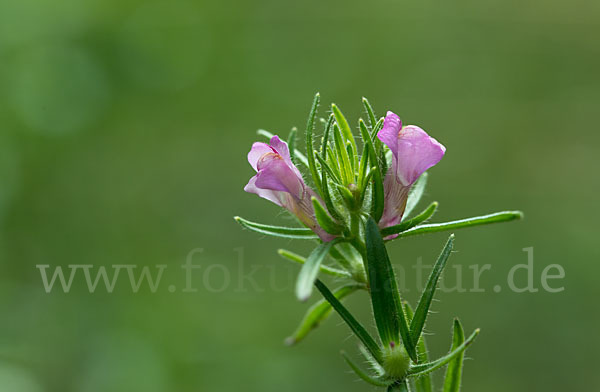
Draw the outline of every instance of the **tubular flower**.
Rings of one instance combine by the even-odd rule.
[[[416,126],[410,125],[403,127],[400,118],[394,113],[388,110],[383,127],[377,136],[382,142],[390,148],[393,158],[392,165],[386,175],[384,182],[385,201],[383,214],[378,227],[383,228],[399,224],[402,218],[411,186],[425,171],[439,162],[445,154],[446,148],[420,128]]]
[[[248,155],[248,160],[250,164],[258,173],[250,179],[244,190],[250,193],[254,193],[288,210],[293,214],[305,225],[313,231],[325,242],[331,241],[334,237],[323,230],[317,223],[311,198],[315,197],[320,200],[316,193],[305,184],[301,174],[291,160],[288,146],[275,135],[270,140],[269,144],[258,142],[254,143]]]

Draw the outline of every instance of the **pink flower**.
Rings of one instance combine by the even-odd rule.
[[[298,218],[301,222],[312,230],[324,241],[331,241],[334,237],[326,232],[318,225],[311,199],[313,196],[319,198],[313,190],[305,184],[301,174],[291,160],[288,146],[276,135],[271,138],[270,144],[258,142],[254,143],[248,155],[249,164],[258,172],[243,189],[247,192],[254,193],[288,210]]]
[[[388,110],[382,130],[378,132],[378,138],[391,149],[393,157],[392,167],[388,171],[384,181],[385,201],[383,214],[378,226],[383,228],[399,224],[402,218],[411,186],[424,172],[439,162],[445,154],[445,147],[419,127],[410,125],[403,127],[400,118],[392,112]]]

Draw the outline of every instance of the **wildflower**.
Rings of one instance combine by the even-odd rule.
[[[416,126],[410,125],[403,127],[400,117],[388,110],[383,127],[378,133],[378,138],[391,149],[393,158],[392,165],[385,178],[384,182],[385,202],[383,214],[378,227],[383,228],[399,224],[402,219],[408,196],[411,187],[422,174],[441,160],[445,152],[445,147],[436,140],[428,135],[424,130]]]
[[[291,160],[288,146],[275,135],[270,140],[269,144],[258,142],[254,143],[248,155],[249,164],[258,172],[243,189],[247,192],[254,193],[288,210],[298,218],[301,222],[312,230],[324,241],[331,241],[334,237],[323,230],[317,223],[311,198],[315,197],[320,200],[316,193],[309,187],[305,183],[300,172]]]

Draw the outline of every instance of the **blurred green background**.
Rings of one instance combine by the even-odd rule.
[[[261,237],[238,227],[232,215],[273,223],[290,220],[277,207],[241,190],[253,173],[245,158],[259,127],[285,135],[293,125],[303,127],[314,92],[321,91],[323,117],[329,102],[335,101],[354,124],[363,113],[360,98],[367,96],[380,116],[392,109],[408,124],[419,124],[449,149],[444,159],[431,173],[427,199],[441,202],[436,222],[505,209],[523,209],[525,221],[457,232],[456,251],[444,279],[448,287],[456,283],[455,268],[463,268],[465,288],[473,282],[470,264],[492,264],[481,280],[482,293],[440,292],[427,328],[433,354],[442,355],[449,346],[452,317],[459,315],[468,331],[481,326],[482,334],[467,354],[463,391],[600,390],[596,354],[600,349],[597,218],[599,135],[597,122],[600,99],[600,3],[593,1],[337,1],[228,1],[214,2],[102,0],[0,0],[0,390],[14,392],[67,391],[366,391],[371,387],[356,381],[338,354],[341,347],[356,355],[356,341],[336,315],[296,348],[285,347],[282,340],[292,332],[307,306],[293,297],[293,281],[297,268],[275,255],[280,246],[305,254],[310,244]],[[68,294],[57,288],[46,294],[37,265],[66,266],[75,264],[109,267],[120,263],[147,266],[167,265],[156,293],[145,286],[133,293],[124,270],[111,294],[102,285],[92,294],[79,274]],[[567,277],[551,285],[566,287],[561,293],[514,293],[505,288],[509,268],[527,261],[525,247],[534,247],[536,288],[545,265],[561,264]],[[421,256],[425,265],[433,262],[447,234],[406,238],[389,245],[395,265],[408,271],[405,297],[414,302],[418,298],[411,267]],[[181,267],[190,251],[199,248],[192,261],[202,267],[193,273],[195,292],[181,292],[186,282]],[[365,294],[350,299],[347,304],[366,323],[372,326]]]

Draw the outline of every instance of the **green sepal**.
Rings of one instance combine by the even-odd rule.
[[[316,279],[315,285],[325,299],[331,304],[333,308],[342,318],[377,362],[381,364],[382,358],[381,349],[363,326],[358,321],[331,292],[319,279]]]
[[[314,124],[317,111],[320,100],[320,94],[316,93],[314,98],[309,116],[307,121],[306,130],[306,144],[307,158],[309,169],[315,185],[319,193],[322,194],[321,187],[321,179],[317,170],[314,153],[313,146],[313,138]]]
[[[459,392],[461,383],[462,371],[464,356],[464,352],[462,352],[449,362],[446,372],[444,382],[443,392]],[[458,319],[454,319],[452,351],[456,349],[463,343],[465,339],[463,327]]]
[[[452,234],[448,239],[441,253],[436,262],[430,275],[426,286],[422,294],[414,314],[414,316],[410,325],[410,335],[413,342],[417,344],[418,340],[421,335],[437,285],[439,279],[453,248],[454,240],[454,235]]]
[[[239,224],[248,229],[262,234],[267,235],[284,238],[310,240],[319,238],[311,229],[307,228],[285,227],[262,224],[250,221],[236,215],[234,218]]]
[[[414,227],[420,224],[430,218],[435,212],[438,206],[438,202],[432,202],[425,210],[418,215],[412,218],[404,221],[397,225],[393,226],[387,227],[381,230],[383,237],[401,233]]]
[[[404,381],[399,381],[393,384],[388,387],[387,392],[410,392],[408,385],[407,380],[402,380]]]
[[[344,351],[342,351],[341,354],[346,362],[356,375],[364,381],[372,385],[380,387],[386,387],[390,385],[390,383],[372,376],[367,373],[354,363]]]
[[[294,149],[294,155],[297,161],[303,165],[307,168],[309,168],[309,166],[308,161],[306,157],[300,150],[296,149]],[[257,134],[266,138],[270,140],[270,139],[275,135],[263,129],[259,129],[258,131],[257,129]]]
[[[337,238],[331,241],[323,243],[316,247],[310,254],[303,265],[298,275],[296,283],[296,296],[300,301],[304,301],[308,299],[312,292],[313,285],[316,279],[321,265],[333,245],[341,240]]]
[[[359,126],[363,140],[369,150],[369,154],[371,161],[371,165],[377,168],[373,174],[373,199],[370,213],[375,221],[380,221],[384,208],[384,189],[381,169],[377,155],[367,128],[362,119],[359,122]]]
[[[348,122],[345,117],[336,105],[332,103],[332,111],[335,117],[337,125],[338,124],[345,139],[351,143],[354,154],[354,156],[358,156],[357,151],[356,143]]]
[[[298,327],[292,335],[285,340],[286,345],[293,345],[298,343],[304,339],[312,330],[316,328],[331,314],[332,306],[326,300],[322,299],[308,309]],[[349,284],[339,288],[333,292],[334,296],[340,301],[344,298],[365,286],[354,284]]]
[[[357,209],[357,202],[353,193],[346,187],[342,185],[336,184],[336,188],[338,191],[343,200],[347,207],[350,211],[353,211]]]
[[[479,329],[476,329],[464,342],[455,349],[450,352],[446,355],[434,361],[423,364],[416,365],[412,366],[409,372],[409,377],[416,377],[424,375],[444,366],[457,357],[473,342],[478,335],[480,331]]]
[[[336,277],[347,278],[353,278],[349,272],[321,264],[319,268],[320,272],[331,275]],[[302,265],[306,263],[306,258],[303,257],[293,252],[289,251],[285,249],[280,249],[276,252],[281,256],[287,259]],[[330,251],[330,254],[333,250],[333,247]]]
[[[428,177],[428,173],[426,172],[419,177],[412,187],[409,193],[407,200],[406,206],[404,211],[403,216],[408,217],[417,205],[421,199],[424,194],[426,188]]]
[[[313,196],[311,199],[313,207],[315,212],[315,216],[319,225],[329,234],[336,235],[342,233],[344,227],[334,221],[329,215],[327,211],[321,204],[317,198]]]
[[[414,235],[452,230],[456,229],[476,226],[510,221],[523,218],[523,213],[519,211],[505,211],[487,215],[462,219],[448,222],[440,223],[426,224],[414,227],[401,233],[400,232],[400,237],[404,237]]]
[[[373,219],[369,218],[365,226],[366,240],[366,267],[371,296],[372,306],[377,328],[383,345],[387,346],[392,342],[398,345],[400,336],[411,359],[416,363],[417,359],[415,345],[410,337],[408,325],[405,316],[394,272],[378,227]]]

